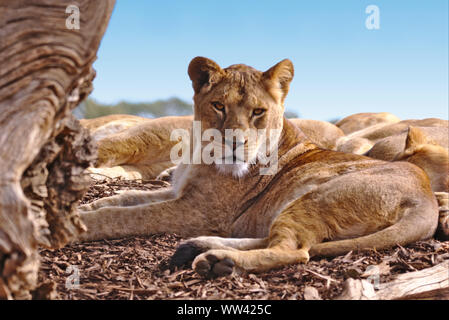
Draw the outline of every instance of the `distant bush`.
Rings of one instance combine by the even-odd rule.
[[[192,105],[177,98],[172,98],[165,100],[159,100],[152,103],[131,103],[123,101],[113,105],[102,104],[91,98],[89,98],[82,102],[73,112],[75,117],[88,119],[113,114],[131,114],[149,118],[153,118],[166,116],[185,115],[193,114],[193,109]]]
[[[299,118],[299,116],[296,112],[290,111],[288,111],[288,110],[284,112],[284,116],[287,118]]]
[[[88,119],[95,118],[112,114],[130,114],[150,118],[154,118],[168,116],[180,116],[193,114],[193,105],[175,97],[165,100],[160,100],[150,103],[131,103],[123,101],[113,105],[102,104],[91,98],[89,98],[82,102],[72,113],[79,119],[83,118]],[[290,111],[286,111],[284,115],[288,118],[298,118],[299,116],[294,112]]]

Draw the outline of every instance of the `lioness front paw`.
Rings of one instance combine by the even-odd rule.
[[[189,241],[182,242],[177,248],[175,252],[172,256],[169,263],[169,267],[172,271],[176,267],[181,267],[189,264],[200,254],[206,251],[207,248],[200,246],[196,241],[188,240]]]
[[[217,255],[213,253],[214,249],[198,256],[194,261],[192,266],[195,271],[200,275],[208,279],[214,278],[222,276],[226,276],[232,274],[235,264],[233,260],[227,257],[220,259]]]
[[[177,167],[175,166],[173,167],[171,167],[161,172],[156,178],[156,180],[170,182],[172,179],[173,174],[175,170]]]

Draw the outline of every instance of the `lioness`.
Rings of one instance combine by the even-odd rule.
[[[173,116],[151,119],[129,115],[112,115],[93,119],[84,119],[82,125],[90,130],[91,135],[97,140],[98,148],[98,158],[94,168],[88,168],[89,172],[94,174],[94,178],[107,176],[112,178],[121,177],[128,179],[153,179],[166,169],[174,166],[170,159],[170,150],[178,142],[170,139],[171,132],[177,128],[190,129],[192,125],[192,116]]]
[[[441,127],[448,128],[449,124],[449,121],[436,118],[429,118],[425,119],[417,119],[403,120],[397,123],[389,124],[382,123],[373,125],[358,131],[352,133],[338,139],[336,143],[336,151],[348,152],[358,154],[365,154],[369,150],[379,141],[385,138],[390,137],[405,132],[410,126],[425,127]]]
[[[80,119],[80,124],[85,128],[89,130],[92,137],[96,140],[100,140],[105,137],[122,131],[144,121],[149,120],[142,117],[132,115],[124,114],[110,114],[112,115],[102,116],[97,118],[89,119]]]
[[[335,256],[353,250],[379,249],[429,238],[435,233],[438,217],[438,207],[427,176],[419,167],[406,162],[387,162],[358,155],[325,150],[308,141],[303,133],[283,116],[285,100],[294,72],[291,60],[283,60],[263,73],[241,63],[222,69],[216,62],[203,57],[196,57],[190,63],[188,73],[194,87],[194,119],[200,122],[202,131],[213,128],[225,134],[225,129],[265,129],[280,135],[272,134],[277,143],[277,170],[271,175],[261,175],[261,169],[267,165],[256,159],[263,143],[261,136],[251,140],[241,136],[232,141],[216,141],[237,151],[236,146],[244,146],[248,158],[246,162],[221,163],[222,156],[215,158],[216,163],[180,164],[175,170],[173,188],[153,192],[127,191],[119,195],[98,200],[80,207],[81,217],[88,229],[80,240],[91,240],[151,234],[161,232],[173,232],[186,237],[202,236],[184,241],[172,258],[172,265],[181,265],[193,259],[193,267],[199,274],[209,277],[230,274],[235,267],[254,272],[258,272],[294,263],[306,263],[312,255]],[[270,154],[275,152],[275,148],[267,148]],[[201,147],[191,153],[201,152]]]
[[[362,151],[358,149],[350,150],[345,150],[345,146],[359,146],[366,150],[363,154],[372,158],[389,161],[408,161],[420,167],[427,173],[430,178],[433,191],[438,192],[449,192],[449,128],[446,121],[437,119],[426,119],[422,120],[406,120],[390,126],[370,132],[369,134],[352,138],[343,145],[338,147],[340,151],[356,153]],[[409,124],[423,124],[436,125],[432,127],[421,126],[416,127]],[[372,142],[364,137],[368,137],[378,142]],[[384,138],[376,139],[384,136]]]

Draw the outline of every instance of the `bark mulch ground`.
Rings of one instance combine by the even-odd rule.
[[[127,239],[102,241],[70,245],[58,250],[41,250],[41,269],[39,275],[39,281],[51,281],[57,284],[58,298],[63,299],[261,299],[304,299],[304,288],[311,287],[317,289],[321,299],[331,299],[337,297],[343,290],[343,282],[348,278],[366,278],[369,274],[365,272],[375,265],[380,269],[380,281],[390,281],[398,274],[428,268],[449,258],[449,242],[441,242],[433,239],[415,243],[405,247],[397,246],[388,250],[349,254],[331,259],[312,259],[307,265],[294,265],[260,274],[234,274],[229,277],[210,280],[203,279],[189,268],[171,271],[168,268],[168,262],[182,238],[174,234],[159,234],[146,237],[136,237]],[[166,187],[168,183],[160,181],[127,181],[115,179],[98,183],[92,186],[82,202],[87,203],[96,199],[116,194],[121,190],[131,189],[150,190]],[[79,284],[73,282],[79,274]]]

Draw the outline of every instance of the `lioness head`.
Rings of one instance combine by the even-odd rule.
[[[203,133],[210,129],[215,129],[221,134],[219,139],[214,136],[213,143],[218,144],[223,148],[223,152],[211,152],[216,166],[220,171],[238,176],[244,175],[248,169],[248,164],[256,162],[261,153],[261,147],[266,141],[266,137],[270,137],[270,147],[276,146],[283,124],[284,101],[294,74],[293,63],[289,60],[283,60],[265,72],[258,71],[246,65],[238,64],[222,69],[218,64],[211,60],[203,57],[196,57],[191,62],[188,69],[188,73],[194,89],[194,120],[201,122],[201,129]],[[244,159],[239,154],[237,150],[243,151]],[[224,151],[225,148],[231,149],[231,153]],[[265,131],[266,135],[260,133]]]

